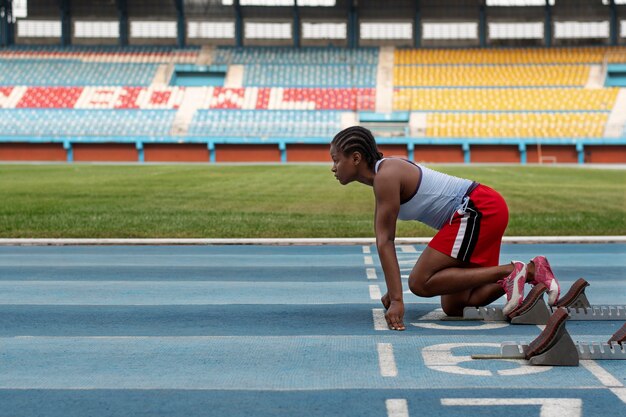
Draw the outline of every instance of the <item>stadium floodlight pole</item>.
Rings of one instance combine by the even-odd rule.
[[[60,0],[61,25],[61,46],[67,46],[71,45],[71,8],[69,0]]]
[[[129,42],[129,34],[128,13],[127,0],[116,0],[116,4],[119,18],[119,42],[120,46],[128,46]]]

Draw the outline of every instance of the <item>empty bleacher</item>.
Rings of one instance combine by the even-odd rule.
[[[555,88],[405,88],[396,90],[394,100],[394,109],[400,111],[532,111],[550,110],[559,111],[573,110],[600,111],[609,111],[613,108],[619,89],[615,88],[590,89],[576,88],[560,88]]]
[[[133,136],[168,136],[176,112],[171,110],[88,110],[66,109],[0,109],[0,131],[4,136],[21,137],[28,138],[33,137],[47,139],[58,137],[74,137],[76,141],[87,140],[91,137],[128,137],[131,141]]]
[[[586,88],[592,73],[592,65],[600,66],[606,58],[622,48],[605,48],[539,48],[517,49],[400,49],[395,51],[393,107],[397,111],[424,112],[421,128],[415,129],[423,136],[437,138],[533,138],[539,139],[564,138],[602,138],[609,115],[615,104],[619,88]]]
[[[290,138],[305,137],[332,137],[341,127],[341,113],[333,111],[261,110],[198,110],[194,116],[189,131],[190,136],[250,137],[286,137]]]
[[[453,138],[514,138],[518,137],[525,138],[601,138],[609,113],[599,112],[517,112],[513,113],[505,112],[465,112],[461,113],[449,112],[442,113],[428,113],[427,118],[427,124],[426,135],[430,137]]]
[[[468,149],[467,141],[490,143],[501,141],[537,142],[555,140],[599,141],[603,138],[620,89],[598,85],[588,89],[594,71],[625,48],[437,49],[395,49],[393,69],[381,70],[379,48],[344,49],[340,48],[222,47],[202,52],[203,64],[235,66],[240,77],[228,86],[180,87],[167,85],[167,67],[173,68],[175,63],[196,64],[201,54],[199,48],[178,49],[166,47],[20,47],[0,49],[0,136],[9,141],[21,140],[78,142],[103,141],[135,142],[138,151],[144,142],[192,143],[206,142],[215,153],[215,143],[265,144],[268,138],[272,144],[299,143],[325,144],[347,123],[357,122],[370,112],[386,119],[402,113],[401,128],[393,139],[411,149],[423,140],[433,143],[447,140]],[[394,115],[378,109],[377,83],[386,85]],[[615,137],[626,131],[620,124]]]

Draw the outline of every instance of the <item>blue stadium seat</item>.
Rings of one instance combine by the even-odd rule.
[[[194,116],[188,134],[192,136],[233,137],[261,136],[282,137],[332,137],[341,127],[341,112],[329,111],[272,110],[198,110]]]
[[[0,109],[0,132],[6,136],[51,136],[138,136],[169,135],[176,112],[175,110],[85,110],[63,109]]]

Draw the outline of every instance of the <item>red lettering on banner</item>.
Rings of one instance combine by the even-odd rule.
[[[245,88],[228,88],[218,87],[213,90],[213,95],[209,104],[209,108],[216,109],[242,109],[244,105]]]

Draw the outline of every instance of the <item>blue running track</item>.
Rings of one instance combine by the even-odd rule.
[[[501,341],[530,341],[540,333],[540,327],[499,323],[443,321],[438,298],[425,299],[405,293],[407,331],[394,333],[385,328],[379,297],[386,287],[374,246],[0,246],[0,417],[175,416],[383,416],[394,417],[487,415],[560,417],[610,415],[626,415],[626,361],[582,361],[579,367],[530,367],[524,361],[506,360],[479,361],[469,358],[474,353],[498,353]],[[565,289],[581,276],[591,283],[586,293],[592,304],[626,304],[626,244],[542,245],[504,245],[500,261],[527,260],[538,254],[546,254]],[[576,341],[605,341],[624,323],[612,321],[568,322],[567,329]],[[424,245],[398,246],[398,257],[405,280]]]

